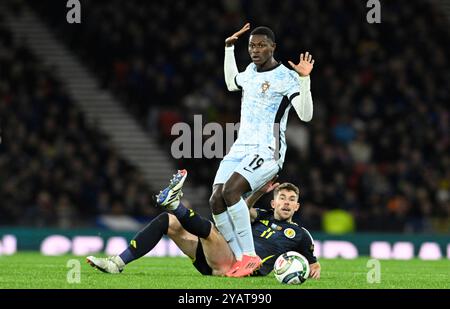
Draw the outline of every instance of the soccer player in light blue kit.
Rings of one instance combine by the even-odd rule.
[[[215,178],[210,203],[216,225],[236,256],[237,261],[226,275],[232,277],[241,277],[249,275],[261,265],[261,259],[256,256],[248,208],[242,196],[258,189],[275,176],[282,167],[286,151],[285,133],[289,111],[293,107],[300,119],[306,122],[312,120],[313,108],[309,75],[313,67],[314,61],[309,53],[301,54],[299,64],[289,63],[294,70],[289,69],[274,59],[275,37],[273,31],[266,27],[257,27],[251,33],[249,40],[248,51],[252,61],[243,72],[239,74],[234,55],[234,44],[241,35],[250,29],[248,22],[243,28],[225,40],[225,54],[224,67],[225,81],[229,91],[242,91],[241,119],[238,137],[228,153],[221,162]]]

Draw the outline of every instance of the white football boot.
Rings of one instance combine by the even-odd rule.
[[[87,263],[91,265],[93,267],[100,270],[101,271],[107,273],[117,274],[122,272],[125,265],[121,258],[118,256],[112,256],[105,258],[99,258],[92,256],[88,256],[86,259]]]
[[[178,170],[177,174],[175,174],[170,182],[169,186],[159,193],[156,197],[156,203],[160,206],[168,208],[169,210],[173,210],[177,208],[179,204],[180,199],[183,194],[181,190],[183,186],[185,180],[187,176],[187,172],[184,168],[183,170]]]

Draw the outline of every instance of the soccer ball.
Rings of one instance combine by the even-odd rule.
[[[276,278],[280,283],[287,284],[301,284],[306,281],[309,275],[310,271],[308,260],[304,256],[297,252],[293,251],[290,251],[283,254],[278,257],[274,264],[274,273]]]

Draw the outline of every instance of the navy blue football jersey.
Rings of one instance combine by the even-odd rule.
[[[293,222],[281,221],[275,219],[273,210],[268,211],[256,208],[258,214],[255,220],[252,224],[252,230],[256,253],[263,261],[261,268],[254,275],[266,275],[272,271],[275,260],[282,254],[289,251],[296,251],[306,257],[310,264],[317,262],[317,259],[314,255],[314,242],[309,232],[304,228]]]

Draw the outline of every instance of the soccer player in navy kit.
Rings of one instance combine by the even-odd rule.
[[[256,254],[247,206],[243,196],[258,189],[277,174],[282,167],[286,151],[285,133],[289,111],[292,106],[302,121],[311,121],[313,109],[309,75],[313,68],[314,61],[309,53],[301,54],[299,64],[289,63],[293,71],[274,59],[274,51],[276,46],[274,33],[268,27],[257,27],[251,33],[248,45],[248,51],[252,61],[243,72],[239,73],[234,56],[234,44],[241,35],[250,29],[248,22],[242,29],[225,40],[225,49],[224,72],[226,85],[229,91],[242,91],[241,116],[238,137],[228,153],[221,162],[214,180],[210,204],[216,226],[229,244],[237,260],[236,264],[231,268],[227,276],[236,277],[246,276],[254,271],[261,262],[261,258]]]
[[[87,260],[91,266],[108,273],[120,273],[126,264],[143,256],[155,246],[164,234],[171,238],[187,256],[191,258],[198,271],[204,275],[226,275],[236,262],[236,258],[227,242],[222,235],[210,221],[183,206],[180,200],[182,193],[181,189],[188,173],[184,170],[180,170],[173,178],[170,185],[158,195],[157,203],[171,211],[174,214],[164,213],[157,217],[135,236],[126,250],[119,255],[106,258],[100,258],[89,256]],[[299,208],[299,188],[289,183],[278,184],[271,180],[247,198],[246,202],[249,206],[249,214],[252,221],[252,233],[256,252],[262,259],[262,264],[258,265],[259,269],[255,270],[251,275],[266,275],[272,271],[274,262],[278,256],[288,251],[297,251],[306,257],[310,264],[310,277],[320,279],[320,265],[314,255],[314,242],[309,232],[304,228],[292,222],[292,216]],[[272,210],[268,211],[252,207],[262,195],[274,190],[274,198],[271,203]]]
[[[299,189],[294,185],[290,183],[284,183],[280,185],[275,184],[274,188],[274,198],[271,202],[271,211],[252,207],[263,193],[259,191],[250,196],[246,201],[250,208],[250,216],[252,223],[252,232],[256,253],[262,258],[262,264],[255,274],[264,275],[270,273],[273,268],[273,264],[278,256],[288,251],[296,251],[304,255],[312,266],[314,276],[318,276],[317,271],[318,264],[314,252],[314,242],[310,233],[303,227],[292,221],[293,214],[299,209],[300,205],[298,202],[299,194]]]

